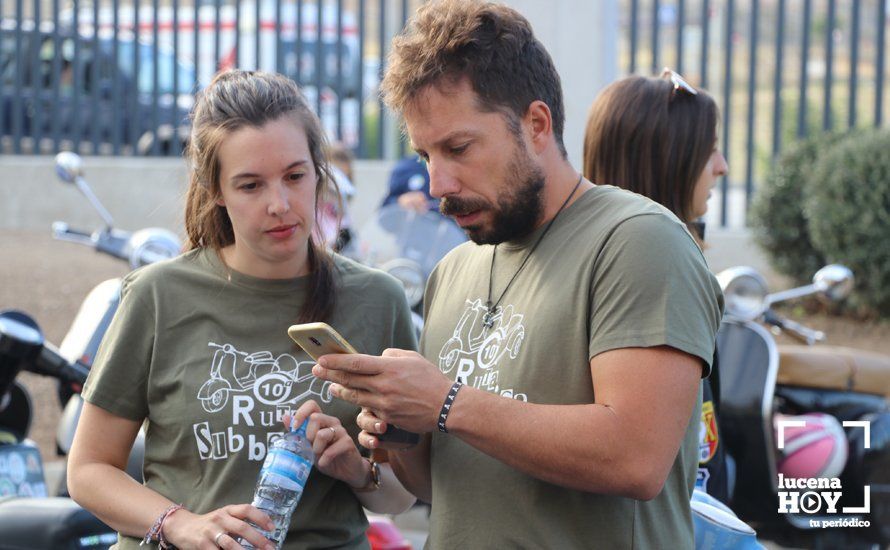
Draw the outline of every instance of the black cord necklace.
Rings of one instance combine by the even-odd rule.
[[[536,249],[577,190],[583,180],[583,175],[580,175],[578,181],[569,195],[549,222],[523,260],[521,264],[495,302],[492,304],[492,296],[493,274],[497,249],[497,245],[495,245],[492,255],[489,278],[488,293],[486,304],[486,312],[483,317],[483,327],[490,330],[494,324],[494,312],[502,299],[505,295]]]

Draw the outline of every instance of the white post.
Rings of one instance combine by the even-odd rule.
[[[583,137],[588,109],[596,96],[603,87],[618,77],[617,61],[618,53],[618,0],[553,0],[546,2],[538,0],[504,0],[507,4],[515,8],[529,20],[537,37],[551,55],[561,78],[564,95],[566,118],[564,133],[564,141],[570,161],[577,169],[581,169]]]
[[[384,107],[385,114],[380,122],[384,125],[383,144],[383,159],[396,159],[400,158],[398,144],[400,139],[401,125],[401,120],[395,117]],[[381,55],[383,60],[388,55],[393,37],[402,30],[402,2],[398,0],[385,0],[386,10],[385,24],[387,40]],[[413,15],[410,11],[407,15],[409,19]]]

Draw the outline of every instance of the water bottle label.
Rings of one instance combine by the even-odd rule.
[[[261,475],[265,473],[273,473],[286,478],[296,483],[302,488],[304,488],[312,468],[312,463],[300,456],[283,449],[273,448],[268,453],[262,468]]]

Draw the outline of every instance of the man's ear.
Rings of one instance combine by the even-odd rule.
[[[552,119],[552,115],[548,105],[542,101],[537,100],[530,103],[523,121],[525,127],[530,133],[531,143],[536,153],[541,153],[549,144],[553,137]]]

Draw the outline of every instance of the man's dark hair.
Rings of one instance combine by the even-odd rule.
[[[540,100],[550,108],[555,139],[564,157],[566,152],[563,142],[564,108],[560,78],[549,54],[535,37],[528,21],[514,9],[500,4],[478,2],[473,0],[435,0],[422,5],[404,32],[394,39],[382,88],[383,97],[391,109],[401,114],[426,86],[456,84],[466,77],[478,97],[481,109],[491,112],[498,111],[504,113],[512,130],[518,133],[519,123],[533,101]]]

